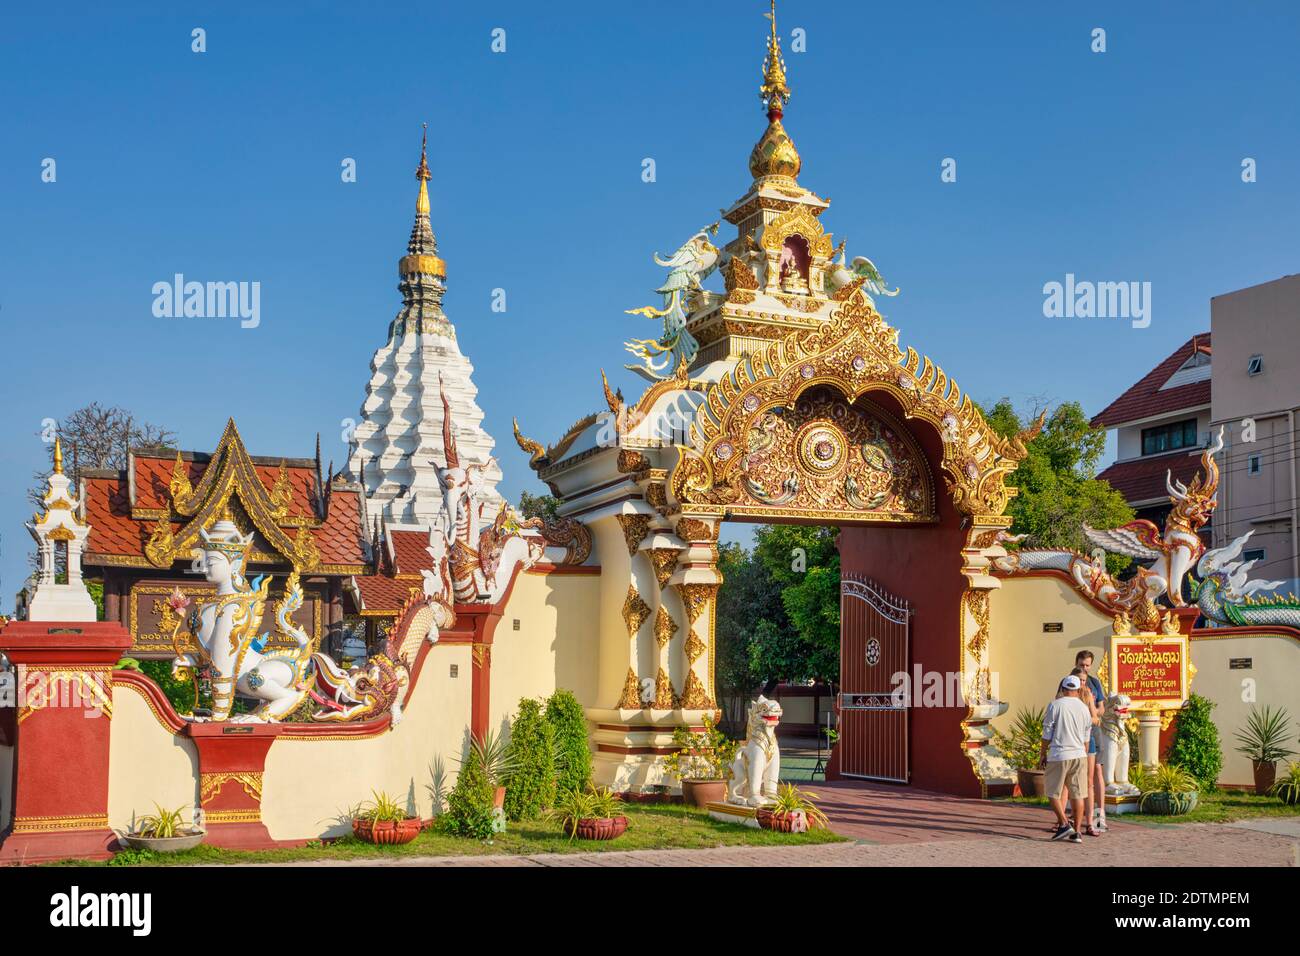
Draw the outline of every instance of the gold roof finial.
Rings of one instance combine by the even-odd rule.
[[[432,178],[427,163],[427,123],[423,123],[424,131],[422,141],[420,164],[416,172],[416,177],[420,182],[419,193],[417,201],[417,213],[427,215],[430,211],[430,207],[426,183]]]
[[[791,93],[786,81],[785,65],[783,59],[776,24],[776,0],[771,0],[771,11],[762,15],[770,21],[771,29],[762,70],[763,83],[760,87],[760,96],[768,112],[769,119],[779,119],[782,115]]]
[[[63,474],[63,455],[60,437],[56,435],[56,439],[53,456],[53,474]]]

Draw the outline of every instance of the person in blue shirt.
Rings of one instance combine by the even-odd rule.
[[[1095,720],[1088,752],[1089,758],[1088,776],[1091,794],[1090,833],[1095,836],[1107,831],[1104,794],[1105,790],[1103,767],[1098,757],[1101,744],[1101,734],[1100,719],[1104,712],[1106,695],[1099,679],[1091,673],[1095,656],[1091,651],[1083,650],[1076,655],[1076,669],[1091,695]]]

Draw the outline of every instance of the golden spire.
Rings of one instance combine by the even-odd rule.
[[[763,15],[770,20],[770,32],[762,70],[763,82],[760,88],[760,96],[766,108],[769,125],[763,136],[752,150],[749,163],[750,171],[756,182],[769,181],[776,185],[793,186],[801,166],[801,160],[792,141],[784,129],[781,120],[791,93],[786,81],[786,73],[776,26],[775,0],[771,0],[771,10]]]
[[[760,88],[760,96],[768,112],[769,119],[778,119],[782,116],[784,108],[790,97],[791,92],[786,82],[785,66],[781,53],[781,48],[776,26],[776,0],[771,0],[771,11],[763,15],[770,21],[771,30],[762,71],[764,81]]]
[[[422,141],[420,164],[416,172],[416,176],[420,183],[417,205],[417,214],[429,215],[430,207],[426,184],[432,178],[427,163],[427,123],[423,123],[424,131]]]
[[[60,437],[56,435],[56,439],[53,456],[53,474],[63,475],[63,455]]]

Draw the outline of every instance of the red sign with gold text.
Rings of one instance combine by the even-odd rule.
[[[1112,640],[1108,676],[1109,692],[1124,694],[1130,697],[1134,707],[1155,703],[1171,709],[1182,707],[1189,692],[1189,646],[1186,636],[1162,636],[1148,643],[1140,638],[1115,636]]]

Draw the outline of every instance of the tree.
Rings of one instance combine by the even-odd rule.
[[[771,642],[773,630],[788,628],[780,593],[757,557],[739,544],[733,542],[719,545],[718,569],[724,580],[717,598],[715,626],[715,683],[727,723],[732,729],[741,720],[751,692],[766,679],[752,667],[752,649],[756,643]]]
[[[1041,548],[1069,548],[1088,553],[1093,548],[1081,529],[1084,522],[1096,528],[1114,528],[1134,519],[1134,513],[1122,496],[1106,482],[1095,478],[1097,465],[1105,449],[1105,431],[1091,427],[1078,402],[1063,402],[1047,418],[1040,434],[1028,444],[1028,455],[1005,481],[1019,490],[1007,508],[1013,518],[1012,533],[1029,535],[1022,546]],[[993,430],[1007,438],[1023,430],[1036,415],[1020,416],[1008,398],[1002,398],[984,414]],[[1127,566],[1132,559],[1121,555],[1107,555],[1107,565],[1113,574]]]
[[[508,750],[511,771],[507,781],[504,807],[507,817],[512,820],[534,819],[554,802],[556,787],[553,728],[543,715],[541,701],[525,697],[520,701],[517,714],[512,722]]]
[[[547,701],[545,717],[553,732],[558,791],[584,792],[590,783],[592,772],[592,760],[588,737],[588,722],[582,705],[570,690],[557,689]]]
[[[783,629],[779,621],[771,620],[773,627],[765,629],[764,640],[751,646],[751,666],[768,681],[838,680],[840,635],[839,589],[840,585],[840,558],[836,548],[837,528],[782,525],[761,527],[755,534],[755,553],[771,580],[781,590],[781,601],[787,624]]]
[[[521,494],[518,510],[525,519],[540,517],[549,523],[558,520],[558,512],[559,500],[551,495],[534,495],[524,490]]]

